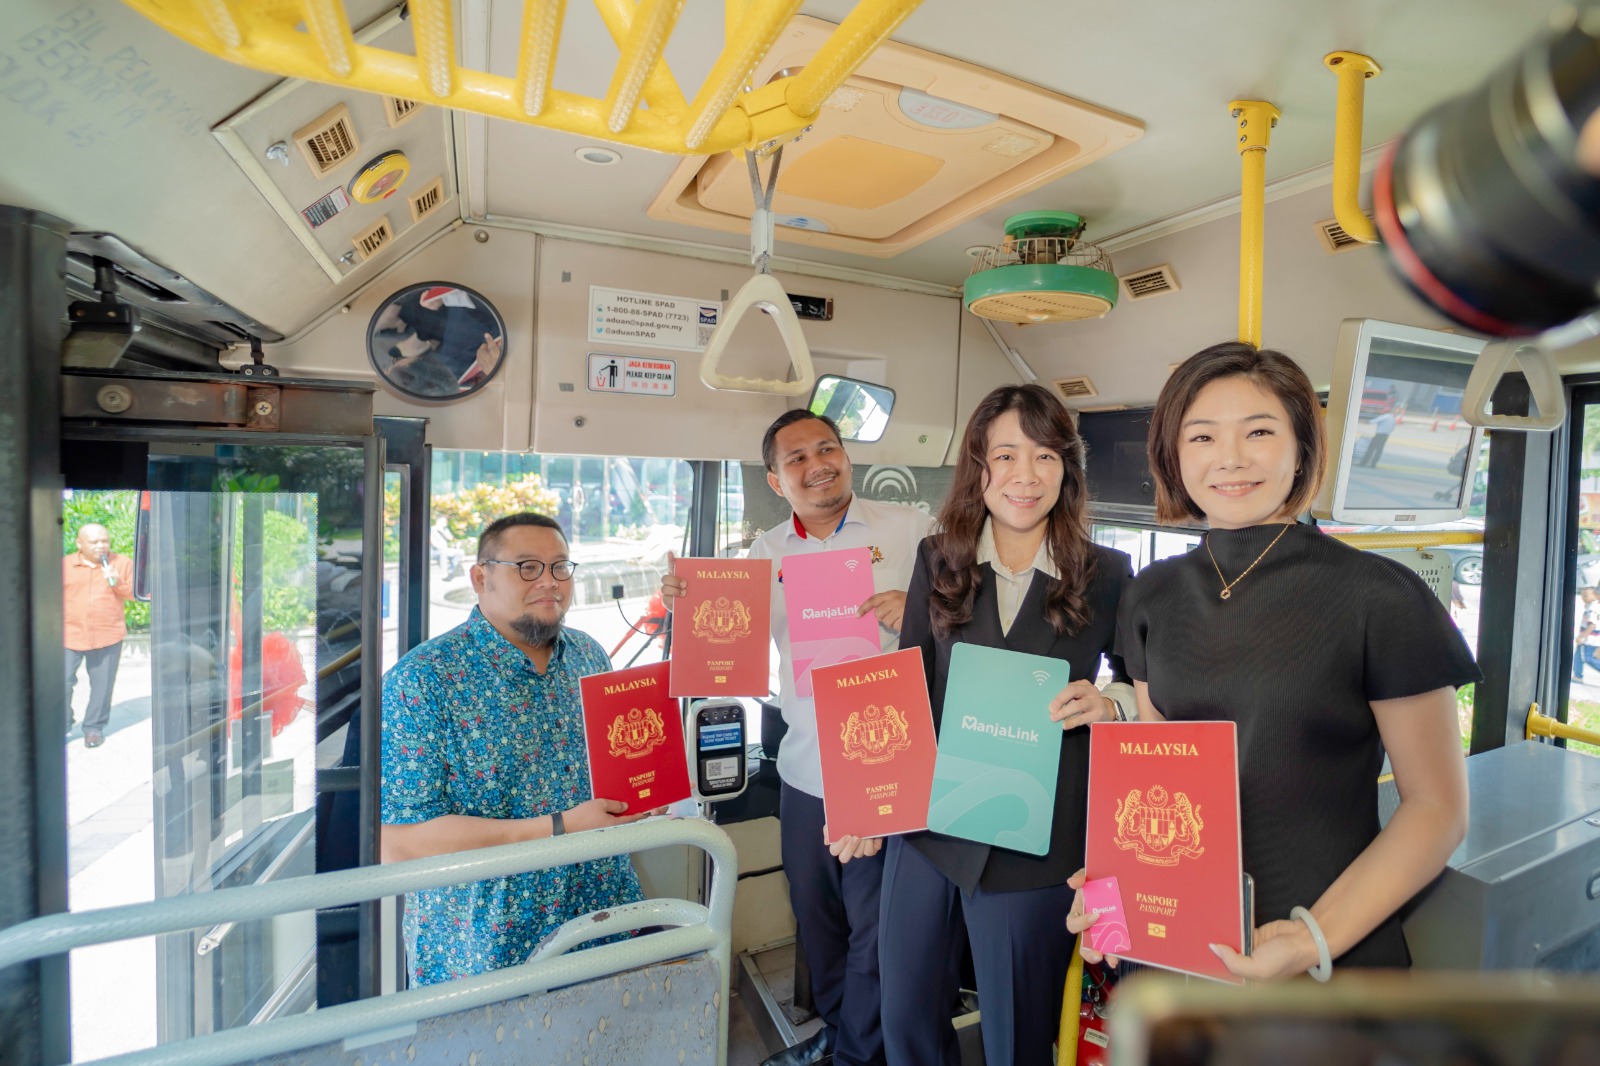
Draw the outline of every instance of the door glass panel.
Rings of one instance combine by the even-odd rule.
[[[74,911],[186,895],[310,874],[318,869],[318,718],[359,707],[363,452],[357,448],[189,446],[164,454],[152,444],[145,491],[68,492],[63,550],[68,599],[90,600],[91,625],[77,634],[68,609],[67,664],[81,669],[71,700],[78,723],[67,735],[70,906]],[[81,1061],[311,1009],[318,995],[317,915],[303,913],[75,951],[71,961],[74,1055]],[[103,560],[76,550],[83,525],[105,525],[111,540]],[[90,706],[98,679],[105,678],[108,709]],[[352,823],[345,848],[353,865],[356,834]],[[342,747],[336,739],[324,765],[339,761]],[[119,591],[129,583],[137,595],[124,601]]]
[[[1566,690],[1566,719],[1569,724],[1590,730],[1600,731],[1600,403],[1588,402],[1576,407],[1573,419],[1576,459],[1571,472],[1567,541],[1574,560],[1575,586],[1572,590],[1571,670],[1563,680]],[[1567,748],[1600,755],[1600,747],[1576,741],[1567,741]],[[1583,394],[1592,397],[1592,389]]]

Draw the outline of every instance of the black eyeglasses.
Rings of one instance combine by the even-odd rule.
[[[502,565],[515,567],[524,581],[529,582],[535,581],[545,572],[547,564],[539,560],[527,560],[519,562],[485,559],[481,565]],[[553,577],[560,581],[569,581],[580,564],[569,560],[561,560],[547,566]]]

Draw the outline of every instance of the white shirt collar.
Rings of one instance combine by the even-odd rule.
[[[992,518],[986,517],[980,535],[976,558],[978,564],[988,563],[999,572],[1011,573],[1000,560],[995,544],[992,527]],[[1029,569],[1037,570],[1052,578],[1059,579],[1059,573],[1050,555],[1048,537],[1041,542]]]
[[[867,525],[868,521],[865,515],[861,514],[861,508],[866,502],[858,493],[852,492],[851,499],[838,525],[828,539],[835,535],[847,525]],[[797,529],[801,524],[796,513],[791,509],[790,517],[786,525],[786,538],[797,541],[813,539],[809,534],[802,536]]]

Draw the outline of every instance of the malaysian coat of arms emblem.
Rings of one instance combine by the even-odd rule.
[[[1126,797],[1118,803],[1115,817],[1117,829],[1115,844],[1119,849],[1133,850],[1138,861],[1158,866],[1177,866],[1181,859],[1199,857],[1204,851],[1199,837],[1204,824],[1185,792],[1179,792],[1172,796],[1160,785],[1153,785],[1141,796],[1140,789],[1130,789]]]
[[[632,759],[646,757],[666,740],[665,725],[660,713],[653,708],[643,710],[636,708],[617,716],[607,730],[607,737],[611,756]]]
[[[859,759],[863,765],[873,765],[891,760],[896,753],[910,746],[910,740],[908,724],[904,715],[891,705],[886,705],[881,709],[875,705],[870,705],[863,710],[851,713],[840,732],[846,759]]]
[[[720,596],[715,599],[703,602],[696,611],[692,620],[692,633],[697,638],[703,638],[714,644],[728,644],[748,637],[751,632],[751,614],[742,601]]]

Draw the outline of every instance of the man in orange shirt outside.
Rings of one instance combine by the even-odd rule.
[[[125,632],[124,602],[133,598],[133,571],[131,559],[111,552],[109,532],[103,525],[85,524],[76,535],[77,551],[63,557],[66,693],[70,729],[72,718],[72,695],[80,663],[86,663],[91,693],[83,725],[84,744],[89,749],[104,744],[104,731],[110,716],[112,694]]]

